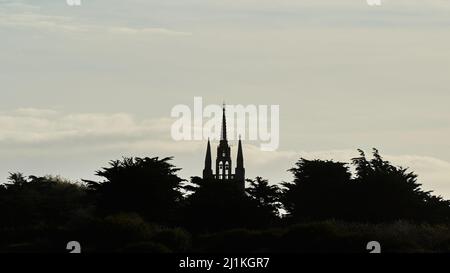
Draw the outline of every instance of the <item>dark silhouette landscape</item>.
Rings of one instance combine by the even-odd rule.
[[[0,186],[0,252],[68,252],[65,248],[68,241],[79,241],[85,252],[217,253],[291,253],[314,252],[367,252],[366,245],[369,241],[379,241],[383,248],[383,252],[450,252],[450,202],[423,190],[417,180],[417,175],[407,169],[395,166],[383,159],[375,148],[369,160],[362,150],[360,156],[349,163],[331,161],[299,159],[290,171],[294,177],[292,181],[280,183],[270,183],[262,177],[247,179],[245,192],[229,183],[222,183],[218,180],[192,177],[189,181],[179,177],[177,173],[180,169],[172,164],[172,158],[125,158],[113,161],[98,171],[99,181],[86,181],[76,183],[54,176],[37,177],[14,173],[10,174],[8,181]]]

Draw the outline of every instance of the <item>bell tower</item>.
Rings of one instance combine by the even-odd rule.
[[[231,172],[232,168],[231,151],[227,138],[226,115],[225,105],[223,105],[222,129],[221,134],[220,143],[217,148],[216,169],[216,180],[229,180],[234,179]]]
[[[205,166],[203,172],[203,179],[213,179],[214,181],[231,183],[235,185],[243,192],[245,191],[245,173],[243,151],[241,138],[239,137],[235,174],[232,173],[231,149],[228,143],[227,134],[226,111],[225,105],[223,105],[222,125],[220,138],[220,142],[217,148],[215,175],[213,174],[212,167],[212,160],[210,142],[208,139],[205,161]]]

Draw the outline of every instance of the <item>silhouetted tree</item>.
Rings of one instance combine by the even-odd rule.
[[[34,252],[63,251],[60,246],[66,242],[67,233],[64,237],[66,229],[77,216],[84,211],[89,204],[86,193],[85,188],[79,184],[74,183],[59,177],[48,176],[42,177],[32,176],[26,177],[18,172],[10,175],[6,184],[0,190],[0,252]]]
[[[247,195],[239,188],[237,184],[199,178],[194,176],[191,181],[195,186],[191,187],[192,193],[187,199],[184,216],[185,216],[184,222],[190,230],[197,231],[208,232],[233,228],[259,228],[267,225],[272,215],[265,210],[258,207],[258,203]]]
[[[106,179],[102,182],[85,181],[88,185],[89,189],[94,192],[98,201],[99,208],[105,213],[128,212],[136,212],[147,220],[154,222],[173,222],[176,215],[176,211],[180,204],[183,198],[181,191],[183,180],[175,174],[181,169],[176,168],[168,162],[173,158],[137,158],[124,158],[121,160],[111,161],[110,166],[98,171],[97,175]]]
[[[249,195],[252,198],[258,203],[259,207],[265,209],[270,213],[274,215],[278,215],[281,207],[280,198],[281,193],[281,189],[276,185],[269,185],[269,182],[261,177],[257,177],[253,180],[249,179],[247,181],[250,185],[250,187],[246,188],[246,191]]]
[[[345,163],[329,161],[315,160],[307,160],[303,158],[296,163],[296,168],[290,169],[294,176],[294,181],[291,183],[281,183],[285,187],[281,199],[282,203],[288,214],[287,216],[294,220],[310,220],[336,218],[346,218],[352,208],[352,204],[348,197],[351,193],[346,186],[350,183],[351,174]]]
[[[10,173],[10,175],[7,180],[7,184],[6,182],[5,185],[6,189],[11,189],[15,187],[21,187],[27,183],[28,182],[25,176],[21,173]]]
[[[423,221],[436,221],[445,222],[449,220],[450,212],[450,202],[443,199],[421,189],[421,185],[417,181],[417,175],[404,168],[394,166],[380,156],[378,150],[374,149],[373,154],[373,159],[368,160],[363,151],[359,150],[361,156],[351,160],[355,168],[355,177],[351,178],[349,170],[345,163],[317,160],[312,161],[303,159],[296,163],[296,167],[290,170],[294,175],[294,181],[290,183],[283,183],[285,188],[281,199],[290,219],[297,221],[302,220],[339,219],[343,220],[358,221],[382,222],[400,220]]]
[[[449,216],[442,213],[446,210],[449,213],[449,203],[444,201],[441,197],[432,196],[430,191],[422,191],[421,186],[417,181],[417,175],[405,168],[393,166],[382,158],[377,149],[373,149],[373,159],[367,160],[363,151],[359,150],[361,156],[351,160],[356,168],[356,176],[354,180],[356,184],[358,194],[357,199],[359,215],[359,220],[382,221],[389,221],[402,219],[413,220],[424,220],[434,218],[443,220]],[[442,212],[436,215],[438,208]]]
[[[20,227],[20,226],[47,225],[57,224],[62,225],[68,221],[73,213],[87,203],[85,199],[86,195],[85,190],[82,186],[68,181],[59,177],[47,176],[43,177],[29,176],[27,179],[22,173],[11,173],[0,197],[0,225]]]

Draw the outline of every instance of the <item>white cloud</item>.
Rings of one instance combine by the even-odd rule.
[[[0,1],[0,8],[9,10],[10,11],[31,11],[29,10],[35,11],[39,10],[39,7],[38,6],[25,3],[16,1],[13,2],[9,0],[2,0],[4,1]]]
[[[140,34],[144,35],[149,34],[173,35],[178,36],[188,36],[192,35],[191,33],[187,32],[176,31],[164,28],[147,28],[149,27],[143,28],[119,27],[108,27],[110,28],[105,28],[108,32],[118,34],[122,34],[133,35]],[[102,30],[101,26],[98,30]]]
[[[46,15],[41,14],[29,11],[24,12],[16,13],[9,14],[5,12],[0,12],[0,25],[4,27],[17,27],[21,28],[42,29],[53,31],[57,30],[62,31],[87,31],[91,28],[85,25],[75,24],[73,18],[68,17],[64,16]]]
[[[40,117],[52,116],[58,114],[58,112],[54,110],[48,109],[27,108],[26,108],[20,108],[12,112],[19,116],[23,116]],[[1,116],[1,112],[0,114]]]
[[[154,35],[177,36],[188,36],[192,33],[186,32],[178,31],[162,27],[135,27],[124,25],[106,25],[96,22],[85,22],[76,17],[60,15],[50,15],[41,13],[39,8],[34,6],[16,3],[18,4],[0,5],[0,26],[15,28],[23,28],[35,30],[52,31],[57,31],[73,33],[107,33],[119,35]]]
[[[138,120],[129,114],[123,113],[114,113],[110,114],[98,113],[64,114],[54,110],[44,109],[22,108],[8,113],[0,113],[0,142],[25,143],[39,143],[64,141],[68,139],[81,139],[98,138],[115,138],[120,139],[133,137],[137,138],[159,133],[164,132],[170,125],[171,121],[169,118]]]

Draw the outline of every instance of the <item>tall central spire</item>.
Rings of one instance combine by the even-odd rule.
[[[227,141],[227,136],[226,119],[226,107],[224,102],[223,105],[223,111],[222,126],[221,141]]]

